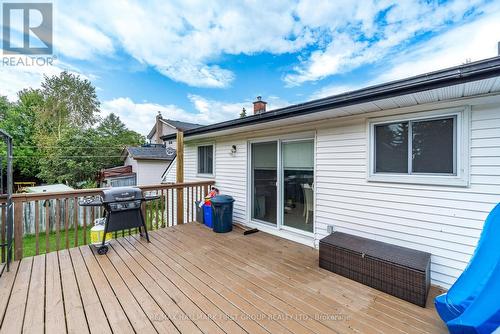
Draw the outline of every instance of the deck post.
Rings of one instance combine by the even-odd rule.
[[[16,201],[14,205],[14,260],[17,261],[22,259],[23,255],[23,201]]]
[[[176,138],[177,149],[176,156],[176,183],[184,183],[184,151],[183,132],[178,130]],[[177,224],[184,224],[184,203],[183,188],[177,188]]]

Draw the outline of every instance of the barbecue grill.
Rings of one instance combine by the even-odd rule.
[[[101,195],[96,197],[87,198],[79,203],[82,206],[103,206],[105,210],[104,214],[105,220],[104,236],[101,244],[98,248],[98,254],[102,255],[107,253],[108,248],[105,244],[106,240],[105,235],[110,232],[114,232],[134,228],[139,228],[140,235],[145,237],[149,243],[149,238],[144,218],[142,213],[141,206],[142,202],[158,199],[160,196],[143,196],[141,189],[134,187],[117,187],[103,190]]]

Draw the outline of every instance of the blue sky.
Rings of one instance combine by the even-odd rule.
[[[140,1],[54,1],[54,47],[57,60],[53,67],[0,67],[0,94],[14,100],[17,91],[26,87],[38,87],[43,76],[56,74],[62,70],[68,70],[87,78],[97,87],[102,106],[102,114],[117,113],[129,127],[145,135],[152,126],[157,111],[162,111],[163,117],[207,124],[237,117],[243,106],[251,112],[252,102],[257,95],[262,95],[272,109],[467,62],[495,56],[500,35],[500,5],[498,1],[471,0],[443,1],[342,1],[203,1]]]

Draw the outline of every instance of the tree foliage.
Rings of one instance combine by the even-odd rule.
[[[99,119],[99,111],[100,103],[96,94],[95,87],[86,79],[82,79],[78,76],[65,71],[58,76],[54,76],[50,77],[44,76],[41,91],[44,101],[42,112],[43,119],[57,132],[58,139],[60,138],[65,127],[72,126],[87,128],[95,124]]]
[[[0,127],[12,135],[14,144],[14,180],[38,180],[45,183],[64,183],[76,187],[94,182],[99,169],[116,166],[122,164],[121,154],[125,146],[142,144],[146,141],[143,136],[127,128],[117,115],[111,114],[101,120],[99,116],[99,102],[94,88],[90,82],[73,74],[62,72],[59,76],[46,77],[40,90],[28,89],[19,92],[17,101],[12,103],[0,95]],[[5,157],[5,147],[1,146],[0,149]]]
[[[125,146],[131,146],[143,144],[145,142],[145,138],[136,132],[128,129],[118,116],[112,113],[102,120],[96,130],[98,136],[99,144],[101,148],[101,152],[109,158],[101,160],[102,164],[101,168],[116,166],[121,163],[121,154]]]
[[[18,94],[19,100],[17,103],[6,103],[7,108],[2,110],[2,119],[0,123],[0,127],[10,134],[13,138],[14,145],[13,154],[15,158],[13,166],[15,175],[20,179],[32,179],[39,171],[38,165],[35,161],[39,159],[40,154],[35,137],[37,121],[36,120],[36,109],[39,105],[41,101],[41,97],[37,91],[33,90],[23,90]],[[5,148],[2,145],[2,157],[6,157]],[[8,100],[2,98],[4,102]]]

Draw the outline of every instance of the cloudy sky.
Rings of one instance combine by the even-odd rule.
[[[130,1],[108,0],[82,1],[54,0],[54,53],[57,58],[54,66],[0,66],[0,93],[15,101],[17,90],[28,87],[38,87],[44,74],[52,75],[66,69],[89,79],[97,88],[103,116],[114,111],[131,128],[144,134],[152,127],[157,110],[168,118],[207,124],[237,117],[243,107],[250,111],[255,96],[262,95],[271,109],[463,63],[495,56],[500,35],[500,2],[467,0],[447,1],[353,1],[349,0],[279,1],[208,1],[174,0]]]

